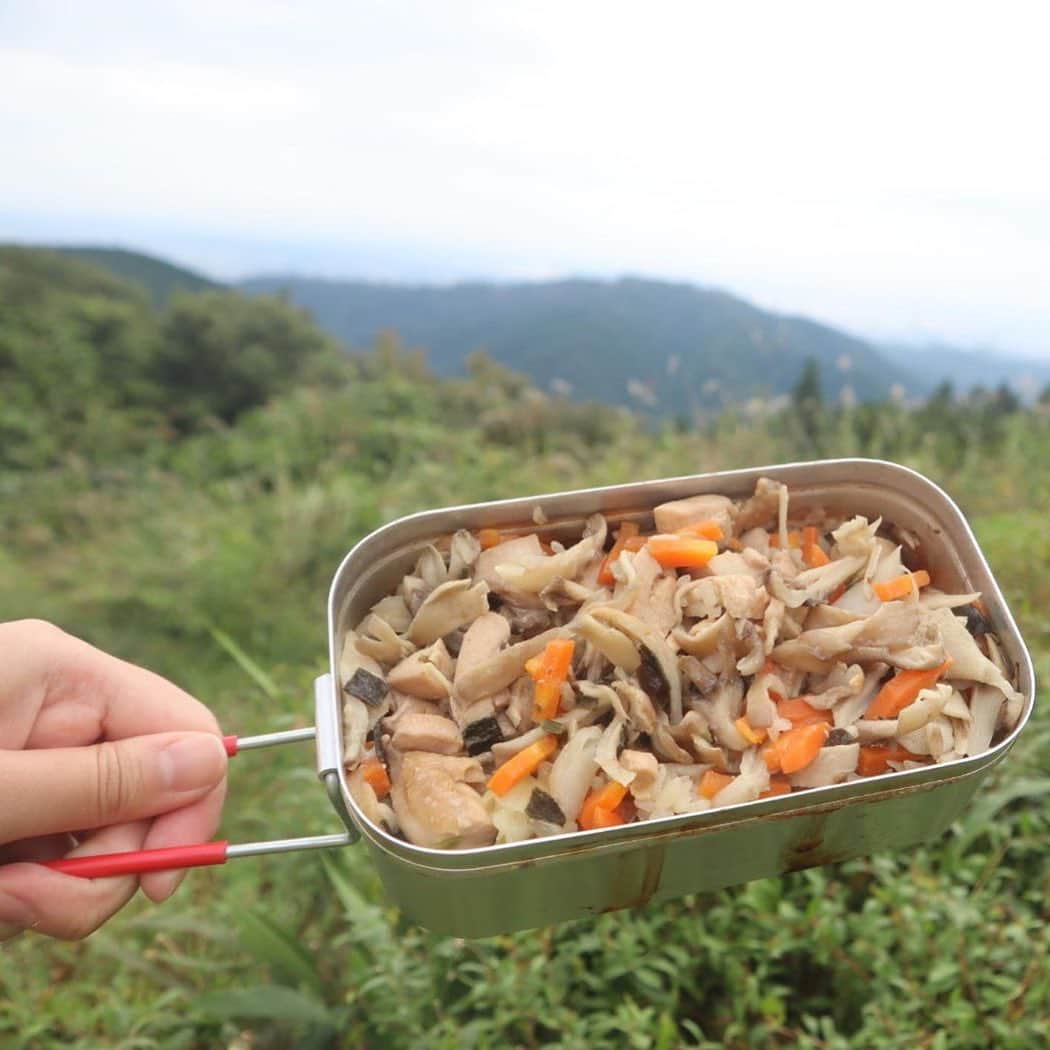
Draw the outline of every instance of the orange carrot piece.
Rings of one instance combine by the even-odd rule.
[[[483,550],[488,549],[497,545],[501,542],[501,535],[498,529],[492,528],[483,528],[478,531],[477,537],[481,547]]]
[[[780,756],[775,742],[771,742],[762,750],[761,754],[770,773],[775,773],[780,771]]]
[[[778,715],[792,722],[794,726],[824,722],[830,725],[833,721],[833,717],[830,711],[815,708],[808,703],[803,696],[780,700],[777,704]]]
[[[929,670],[908,670],[898,671],[893,678],[884,684],[865,714],[866,719],[894,718],[906,707],[914,701],[922,690],[933,686],[947,670],[951,663],[951,657],[941,665]]]
[[[842,596],[846,590],[846,584],[842,584],[830,594],[827,600],[827,604],[835,604]]]
[[[770,779],[770,787],[759,795],[759,799],[769,798],[791,793],[792,787],[787,777],[773,775]]]
[[[553,718],[557,713],[561,695],[561,687],[568,677],[575,646],[575,642],[570,639],[555,639],[548,643],[541,653],[527,661],[525,665],[526,671],[535,680],[534,699],[534,721],[539,722]]]
[[[621,523],[616,535],[616,539],[612,547],[603,560],[598,576],[598,582],[603,585],[614,585],[615,579],[611,567],[620,554],[625,548],[626,542],[630,539],[636,537],[640,531],[637,523],[626,521]]]
[[[814,526],[805,526],[802,531],[802,544],[803,548],[811,545],[815,545],[819,544],[819,530]]]
[[[532,773],[558,748],[558,737],[554,734],[548,734],[514,755],[495,770],[488,783],[489,789],[501,796],[505,794],[516,784]]]
[[[714,521],[701,521],[676,530],[679,536],[701,538],[716,541],[724,539],[724,532],[719,524]]]
[[[712,540],[686,538],[674,536],[657,536],[649,539],[647,545],[649,552],[660,565],[666,568],[692,568],[705,566],[718,552],[717,544]]]
[[[626,814],[619,808],[625,799],[627,788],[615,781],[611,781],[598,790],[592,790],[585,800],[578,819],[579,826],[585,830],[591,830],[602,827],[615,826],[626,822]]]
[[[561,683],[549,678],[542,678],[535,683],[534,694],[533,719],[538,724],[557,717],[561,699]]]
[[[779,737],[775,745],[779,758],[781,771],[786,774],[792,774],[808,766],[817,756],[830,730],[825,722],[816,722],[795,727]]]
[[[831,559],[817,543],[805,545],[803,549],[803,559],[808,568],[817,568],[829,564]]]
[[[373,789],[378,799],[382,799],[388,795],[391,787],[390,779],[382,762],[375,758],[370,758],[361,763],[360,767],[363,778]]]
[[[881,601],[887,602],[909,596],[920,588],[930,584],[930,576],[926,570],[919,570],[913,573],[909,572],[889,580],[873,584],[873,589]]]
[[[870,745],[861,747],[858,761],[857,772],[863,776],[873,776],[886,772],[889,767],[889,761],[900,762],[909,760],[922,762],[928,760],[923,756],[914,754],[898,744],[889,745]]]
[[[764,729],[757,729],[752,727],[745,716],[735,720],[734,724],[740,733],[753,745],[757,745],[762,743],[766,738],[768,732]]]
[[[708,769],[700,779],[698,787],[699,794],[705,798],[711,799],[732,782],[733,776]]]
[[[789,548],[799,548],[801,544],[801,538],[798,531],[792,530],[788,532],[788,544]],[[779,548],[781,544],[779,531],[770,533],[769,545],[773,548]]]

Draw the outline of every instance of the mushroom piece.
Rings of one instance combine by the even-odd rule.
[[[599,765],[609,778],[625,786],[630,784],[635,774],[623,767],[618,760],[618,754],[622,747],[624,730],[626,725],[626,719],[616,716],[603,731],[595,752],[595,758]]]
[[[681,682],[674,656],[665,638],[655,631],[651,626],[623,611],[605,606],[592,608],[592,615],[601,622],[608,623],[643,645],[649,650],[666,683],[668,694],[669,715],[673,723],[682,718]]]
[[[428,648],[417,651],[403,660],[388,673],[387,680],[392,687],[410,695],[429,700],[443,700],[451,694],[450,678],[453,668],[452,661],[443,642],[439,639]]]
[[[954,691],[951,685],[941,682],[930,688],[920,691],[916,699],[901,710],[898,716],[898,732],[903,735],[919,729],[940,715]]]
[[[1016,692],[996,665],[981,652],[965,625],[965,620],[954,616],[950,609],[939,609],[929,613],[929,622],[938,628],[945,654],[953,660],[945,675],[949,680],[964,679],[993,686],[1001,690],[1008,699],[1014,696]]]
[[[671,632],[673,639],[679,649],[695,657],[705,657],[716,651],[728,631],[732,631],[732,622],[728,614],[723,612],[719,617],[699,622],[688,631],[680,627]]]
[[[965,743],[964,754],[969,756],[981,754],[989,748],[995,731],[1001,709],[1005,698],[1001,690],[993,686],[982,684],[974,687],[970,700],[970,709],[972,717],[967,738]]]
[[[733,618],[760,619],[764,614],[769,598],[765,588],[758,585],[751,573],[706,577],[696,581],[692,586],[680,591],[687,613],[703,617],[716,617],[723,609]]]
[[[544,649],[547,643],[557,638],[567,637],[570,633],[566,627],[552,629],[504,649],[472,666],[461,675],[456,675],[456,694],[467,704],[505,689],[524,673],[525,663]],[[464,646],[468,643],[465,637]]]
[[[433,545],[427,545],[420,554],[415,570],[415,575],[423,580],[428,592],[438,587],[448,579],[448,572],[443,556]]]
[[[456,724],[452,720],[433,713],[411,713],[397,720],[391,742],[393,747],[403,752],[412,751],[424,751],[450,755],[459,752],[463,747],[463,738]]]
[[[857,664],[848,665],[839,661],[822,682],[813,684],[806,700],[814,709],[831,710],[842,701],[857,694],[864,688],[865,676],[862,668]]]
[[[595,755],[602,733],[601,727],[589,726],[577,730],[561,749],[552,765],[549,777],[548,790],[570,822],[576,820],[598,767]]]
[[[657,713],[649,694],[631,683],[624,681],[614,681],[610,687],[623,703],[627,712],[628,723],[635,736],[639,733],[651,733],[656,729]]]
[[[733,501],[725,496],[714,494],[703,494],[684,499],[667,502],[655,507],[653,513],[656,530],[661,533],[672,533],[687,526],[705,521],[715,521],[727,536],[733,534],[733,521],[736,511]]]
[[[611,626],[600,622],[588,613],[581,613],[576,617],[571,626],[607,658],[614,665],[622,668],[629,673],[635,672],[641,664],[641,658],[637,646],[627,635]]]
[[[781,678],[775,673],[762,671],[755,675],[747,691],[745,712],[748,722],[754,728],[770,728],[777,717],[776,704],[769,692],[774,691],[781,696],[787,696],[786,688]]]
[[[859,758],[860,747],[859,742],[822,747],[817,756],[808,766],[789,777],[792,787],[808,788],[826,786],[844,781],[848,775],[856,771]]]
[[[481,552],[481,546],[476,536],[467,530],[461,529],[454,533],[450,543],[450,549],[448,569],[448,579],[458,579],[468,573],[470,568],[475,564]]]
[[[742,715],[743,686],[740,677],[735,676],[723,680],[714,696],[709,701],[700,701],[700,709],[705,716],[717,741],[731,750],[744,751],[751,747],[751,743],[741,733],[734,723]]]
[[[480,553],[474,568],[474,580],[486,582],[493,592],[504,593],[510,590],[505,579],[496,570],[497,565],[523,562],[530,559],[543,556],[543,550],[538,537],[534,532],[527,535],[506,540]]]
[[[404,598],[397,593],[384,598],[373,606],[371,612],[382,619],[397,633],[404,633],[411,622],[412,615]]]
[[[481,581],[471,587],[470,580],[450,580],[434,589],[426,598],[415,615],[407,633],[408,639],[417,646],[425,646],[469,623],[488,612],[488,585]]]
[[[744,753],[739,774],[711,799],[712,805],[717,807],[742,803],[757,800],[759,796],[770,787],[770,774],[765,761],[757,751],[753,749]]]
[[[838,729],[853,725],[864,714],[881,687],[882,681],[889,669],[887,664],[877,663],[868,668],[861,687],[856,694],[837,703],[832,709],[834,724]]]
[[[751,676],[757,674],[765,664],[766,654],[762,635],[752,622],[748,620],[737,621],[736,631],[739,641],[746,649],[745,655],[738,659],[736,666],[738,673],[745,676]]]
[[[369,707],[360,699],[344,692],[342,704],[343,749],[343,760],[348,765],[356,764],[361,758],[370,726],[371,714]],[[348,632],[340,654],[339,671],[341,682],[345,686],[358,670],[364,670],[373,675],[381,678],[383,674],[381,666],[367,654],[358,649],[359,637],[355,632]],[[383,713],[389,709],[389,697],[383,707]]]
[[[655,756],[649,752],[626,749],[620,753],[620,764],[635,776],[629,788],[634,799],[652,798],[655,789],[659,781],[659,764]]]
[[[357,645],[358,650],[383,664],[394,664],[413,651],[414,644],[398,636],[388,622],[373,612],[360,624]]]
[[[881,646],[890,649],[902,648],[911,644],[919,631],[922,612],[918,604],[913,601],[892,601],[880,604],[879,608],[862,623],[862,628],[853,641],[855,645]]]
[[[391,797],[395,814],[403,832],[412,843],[429,848],[468,848],[489,845],[496,839],[496,828],[477,791],[470,785],[483,783],[485,776],[477,759],[434,754],[430,752],[408,751],[394,765]]]
[[[605,520],[601,515],[592,515],[585,525],[583,538],[570,548],[554,555],[541,554],[521,561],[496,563],[495,571],[505,581],[505,585],[514,590],[532,594],[539,592],[557,577],[572,579],[582,570],[584,566],[602,550],[607,530]]]

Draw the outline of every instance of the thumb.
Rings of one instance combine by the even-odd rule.
[[[220,737],[205,732],[180,732],[135,737],[83,747],[0,752],[0,797],[5,801],[0,817],[0,843],[60,832],[107,826],[151,817],[183,807],[205,795],[225,778],[227,759]]]

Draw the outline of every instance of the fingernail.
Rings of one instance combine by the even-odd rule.
[[[170,791],[183,792],[211,787],[220,781],[226,769],[227,757],[221,741],[215,736],[204,733],[195,733],[176,740],[161,751],[157,760],[161,781]]]

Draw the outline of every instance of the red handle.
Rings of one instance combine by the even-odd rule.
[[[227,861],[228,842],[223,840],[184,846],[180,846],[62,859],[46,862],[44,866],[65,874],[87,878],[93,878],[223,864]]]
[[[229,757],[237,755],[239,748],[239,738],[235,735],[227,735],[222,738],[223,744],[226,752]]]

